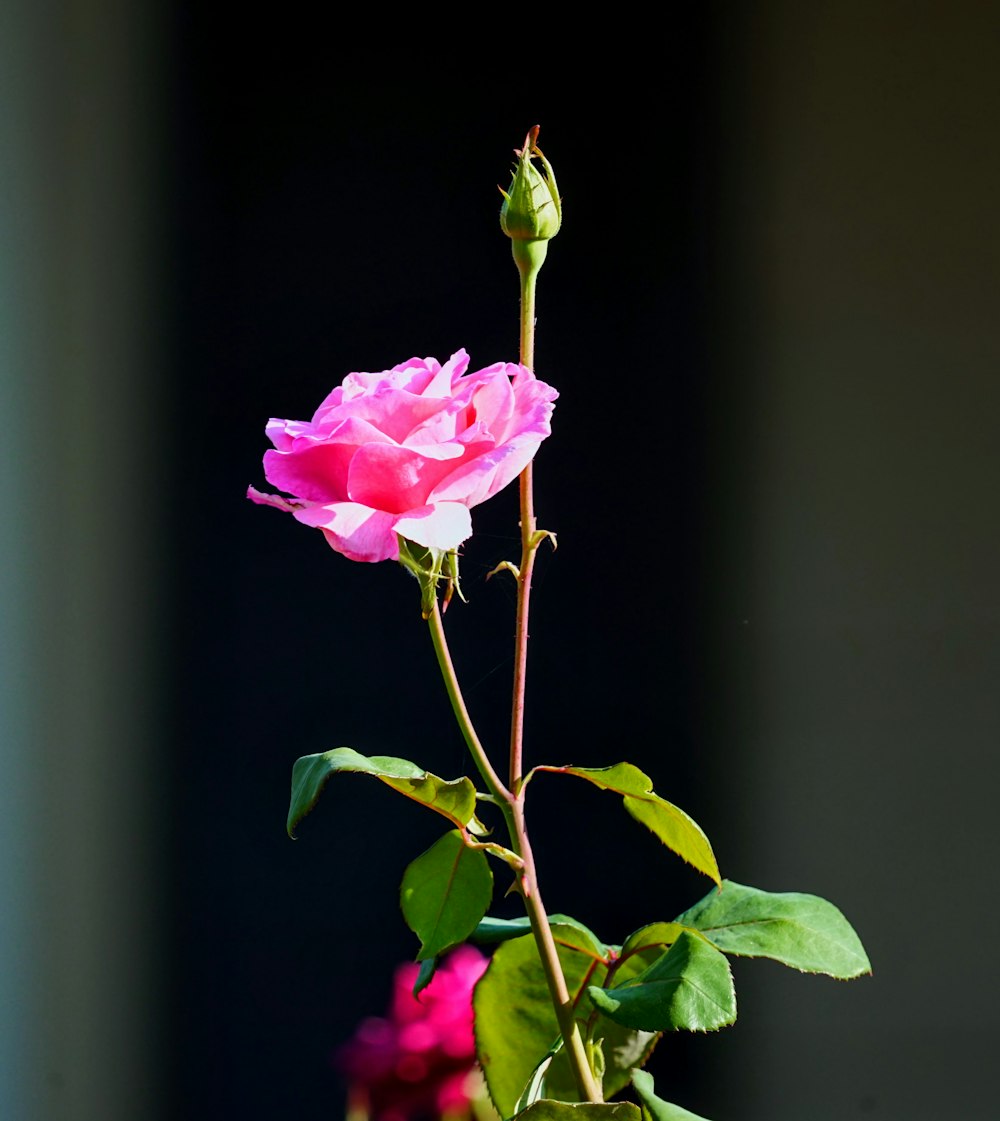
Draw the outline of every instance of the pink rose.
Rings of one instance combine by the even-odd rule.
[[[523,366],[502,362],[467,375],[468,355],[461,349],[442,366],[437,360],[414,358],[382,373],[351,373],[323,402],[310,422],[272,419],[265,429],[275,447],[264,454],[264,473],[269,482],[294,497],[266,494],[249,487],[248,498],[292,513],[301,523],[321,529],[331,547],[351,559],[371,562],[399,558],[397,534],[426,547],[447,551],[457,548],[472,533],[469,509],[500,491],[525,468],[550,430],[550,418],[557,393]]]
[[[472,998],[474,986],[485,970],[488,961],[471,946],[459,946],[442,962],[428,987],[416,999],[411,993],[419,968],[415,963],[400,967],[395,973],[390,1017],[367,1019],[360,1025],[353,1039],[337,1052],[336,1064],[349,1078],[349,1114],[368,1117],[373,1121],[406,1121],[467,1112],[471,1098],[482,1092],[481,1080],[476,1077]]]

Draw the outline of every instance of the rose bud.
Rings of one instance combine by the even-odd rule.
[[[504,199],[500,214],[501,227],[507,236],[518,241],[548,240],[558,233],[561,223],[561,202],[552,168],[536,144],[539,128],[536,124],[527,134],[523,148],[514,152],[518,159],[508,192],[501,189]],[[540,158],[544,171],[540,172],[531,162],[533,157]]]

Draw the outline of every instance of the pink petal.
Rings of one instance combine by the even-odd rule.
[[[485,427],[498,442],[506,437],[509,425],[514,414],[516,399],[510,381],[506,375],[495,376],[475,390],[471,402],[475,412],[475,419]]]
[[[429,491],[452,469],[452,462],[427,459],[410,449],[388,444],[368,444],[358,450],[351,463],[348,478],[348,494],[351,500],[374,508],[399,514],[426,504]]]
[[[334,410],[337,418],[353,417],[365,421],[379,433],[397,443],[401,443],[412,430],[441,410],[446,403],[439,399],[422,396],[409,390],[383,387],[368,395],[356,398]]]
[[[402,536],[423,546],[447,551],[455,549],[472,534],[471,513],[466,505],[456,502],[440,502],[420,510],[411,511],[395,522],[395,531]]]
[[[279,495],[270,494],[259,491],[250,485],[247,491],[247,498],[256,504],[271,506],[286,512],[295,512],[301,506]]]
[[[294,510],[294,515],[302,524],[321,529],[332,548],[353,560],[369,562],[398,559],[398,543],[394,528],[395,516],[354,502],[339,502],[321,506],[312,506]]]
[[[357,448],[351,444],[324,443],[310,445],[301,450],[286,452],[275,450],[266,452],[263,458],[264,473],[267,480],[275,486],[310,502],[323,503],[347,499],[347,479],[351,459]]]
[[[469,356],[463,348],[453,354],[422,392],[425,397],[436,398],[451,398],[454,384],[460,379],[467,369],[469,361]]]

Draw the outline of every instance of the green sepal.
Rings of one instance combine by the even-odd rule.
[[[708,1120],[674,1104],[666,1102],[655,1095],[653,1078],[649,1073],[641,1070],[635,1070],[632,1074],[632,1083],[640,1100],[643,1121],[706,1121]]]
[[[601,789],[621,794],[627,811],[660,839],[667,847],[718,884],[721,879],[716,859],[709,840],[698,824],[683,810],[655,794],[650,778],[632,764],[623,762],[606,768],[597,768],[540,766],[534,770],[576,775],[589,781]]]
[[[736,1020],[736,997],[731,972],[726,957],[699,934],[683,930],[672,947],[635,979],[619,987],[605,989],[590,985],[587,991],[593,1003],[610,1019],[625,1026],[652,1032],[682,1029],[696,1031],[716,1030]]]
[[[501,208],[500,221],[505,234],[516,241],[546,241],[558,233],[561,223],[561,201],[552,167],[537,147],[538,125],[527,134],[523,148],[514,151],[518,158],[508,191],[501,190],[504,200]],[[541,160],[544,171],[540,173],[531,162],[536,157]]]
[[[570,1103],[545,1099],[536,1102],[517,1116],[518,1121],[641,1121],[641,1113],[637,1106],[629,1102],[605,1103]]]
[[[414,997],[417,998],[422,991],[430,984],[436,972],[439,962],[439,957],[435,956],[427,958],[420,962],[418,973],[412,991]]]
[[[817,896],[800,893],[773,893],[725,880],[720,892],[712,892],[677,918],[676,922],[699,930],[719,949],[729,954],[753,957],[767,957],[804,972],[820,973],[844,980],[872,972],[870,962],[858,936],[841,912],[832,904]]]
[[[476,789],[467,777],[451,780],[445,780],[425,771],[410,761],[393,757],[380,756],[366,757],[350,748],[342,747],[324,753],[300,757],[293,766],[290,806],[287,821],[288,835],[294,838],[296,825],[313,809],[329,777],[340,772],[368,774],[415,801],[441,814],[456,826],[465,827],[473,819],[476,802]]]
[[[397,534],[399,549],[399,563],[417,579],[421,592],[421,612],[424,619],[428,619],[433,612],[439,582],[444,581],[445,587],[442,603],[442,611],[446,610],[455,592],[465,601],[460,588],[457,550],[443,550],[421,545]]]
[[[486,857],[481,850],[467,846],[460,831],[454,830],[447,833],[411,863],[405,871],[400,891],[400,902],[405,921],[422,942],[417,961],[432,959],[465,940],[485,914],[493,894],[493,877]]]

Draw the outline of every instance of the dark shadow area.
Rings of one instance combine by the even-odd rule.
[[[385,1008],[392,967],[417,948],[397,911],[398,883],[406,864],[441,832],[433,818],[360,777],[332,786],[294,844],[283,835],[289,772],[296,756],[347,744],[369,754],[402,754],[447,777],[469,770],[419,615],[416,584],[396,566],[351,564],[328,549],[319,534],[242,500],[247,484],[260,485],[267,417],[307,417],[347,372],[468,348],[475,368],[517,355],[517,276],[496,218],[514,147],[536,121],[564,195],[565,221],[539,282],[537,373],[561,390],[552,437],[537,457],[539,524],[558,532],[559,549],[538,564],[528,725],[531,760],[603,765],[629,758],[710,830],[717,810],[695,776],[699,519],[705,351],[700,325],[711,194],[711,71],[704,16],[685,14],[665,45],[589,32],[578,50],[514,52],[495,43],[469,42],[460,53],[427,35],[420,51],[376,48],[353,35],[331,42],[279,10],[260,23],[189,3],[176,10],[173,138],[176,155],[172,521],[176,551],[175,692],[179,705],[172,752],[173,934],[171,1116],[316,1119],[339,1115],[343,1090],[329,1057],[361,1018]],[[670,918],[708,890],[604,795],[548,775],[538,781],[533,819],[549,908],[573,912],[613,943],[645,921]],[[469,606],[453,605],[446,621],[472,710],[494,750],[506,739],[514,595],[503,579],[483,580],[500,559],[517,557],[516,492],[511,489],[474,512],[475,533],[462,558]],[[699,1041],[676,1041],[674,1088],[681,1097],[699,1070]],[[498,912],[513,913],[498,873]]]

